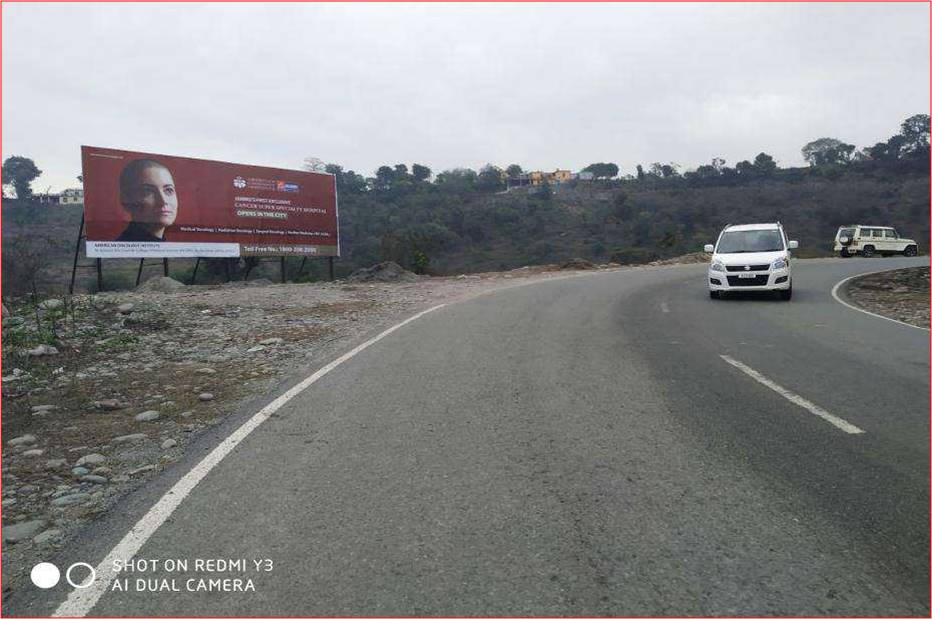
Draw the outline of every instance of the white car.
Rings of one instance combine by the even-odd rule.
[[[705,245],[704,251],[712,254],[708,275],[710,298],[716,299],[730,291],[777,291],[783,300],[790,300],[792,293],[791,255],[789,250],[798,248],[798,241],[787,241],[783,226],[779,223],[773,223],[726,226],[720,234],[715,245]]]
[[[915,256],[918,252],[918,244],[914,240],[899,236],[894,228],[890,227],[853,225],[840,227],[836,234],[833,250],[843,257],[848,257],[859,254],[865,257],[876,255],[887,256],[897,254],[908,256]]]

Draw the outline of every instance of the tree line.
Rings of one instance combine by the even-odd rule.
[[[488,163],[477,171],[467,168],[457,168],[443,171],[435,176],[428,166],[414,163],[409,171],[407,164],[383,165],[377,169],[374,176],[367,177],[336,164],[311,167],[334,175],[341,195],[373,192],[390,200],[430,185],[447,192],[464,193],[496,193],[507,189],[508,181],[520,178],[526,172],[518,163],[502,168]],[[903,121],[900,132],[888,139],[860,149],[835,138],[820,138],[804,145],[800,152],[812,170],[829,175],[838,173],[848,166],[855,166],[862,170],[922,166],[929,156],[930,117],[926,114],[917,114]],[[617,164],[603,162],[588,164],[581,172],[590,172],[594,180],[620,182],[681,183],[698,186],[731,185],[771,178],[782,173],[791,177],[795,168],[781,168],[770,154],[761,151],[751,160],[742,160],[730,168],[724,159],[716,157],[709,163],[681,173],[679,164],[655,162],[647,165],[637,164],[633,174],[619,175],[621,171]]]

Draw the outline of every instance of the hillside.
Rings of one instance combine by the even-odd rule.
[[[693,252],[714,239],[724,224],[781,220],[790,235],[800,242],[799,256],[828,255],[837,226],[853,222],[894,226],[903,234],[919,240],[921,253],[928,252],[930,183],[928,174],[911,171],[905,173],[820,175],[801,173],[736,185],[697,187],[684,182],[608,181],[559,185],[549,189],[516,188],[506,192],[486,193],[431,182],[392,192],[371,191],[341,194],[340,211],[343,258],[338,261],[337,276],[383,260],[394,260],[413,270],[435,274],[487,271],[558,262],[579,256],[597,262],[637,263]],[[39,285],[58,290],[67,284],[81,212],[79,207],[48,207],[5,201],[3,208],[3,258],[4,294],[9,295],[32,261],[46,268]],[[123,288],[133,285],[138,260],[108,261],[105,272],[109,286]],[[194,261],[172,261],[172,274],[188,278]],[[301,279],[318,279],[324,277],[323,263],[314,262]],[[93,270],[79,272],[79,288],[93,288]],[[254,275],[277,278],[276,265],[265,264]],[[208,268],[197,275],[205,281],[222,276],[220,268]],[[297,261],[289,267],[296,276]],[[145,272],[156,275],[157,266]]]
[[[912,173],[891,176],[847,175],[837,177],[803,176],[787,180],[767,180],[734,186],[690,187],[684,183],[677,186],[631,182],[582,183],[554,187],[550,195],[523,188],[493,195],[447,194],[432,187],[400,201],[379,202],[368,195],[350,195],[341,199],[341,225],[347,262],[354,265],[390,258],[412,268],[439,274],[498,269],[557,262],[580,256],[594,261],[641,262],[697,251],[706,243],[713,242],[724,224],[781,220],[790,235],[800,242],[799,256],[828,256],[837,227],[854,221],[895,226],[903,234],[917,239],[925,252],[929,235],[929,175]]]

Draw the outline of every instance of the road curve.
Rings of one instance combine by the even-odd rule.
[[[281,408],[213,470],[143,547],[136,559],[189,559],[190,573],[127,574],[132,589],[137,578],[171,578],[181,592],[107,592],[92,609],[93,616],[422,615],[929,615],[929,333],[852,311],[830,297],[834,283],[857,272],[928,264],[928,258],[799,261],[794,267],[794,300],[753,297],[712,301],[705,292],[705,265],[618,271],[513,288],[431,312],[349,360]],[[170,478],[126,498],[119,512],[102,521],[54,559],[61,565],[80,560],[96,565],[172,482]],[[4,602],[7,616],[51,614],[71,589],[61,585],[48,591],[25,591]],[[272,559],[273,570],[217,574],[193,573],[195,559]],[[251,577],[255,592],[185,592],[187,579]],[[814,410],[840,418],[863,433],[847,433]]]

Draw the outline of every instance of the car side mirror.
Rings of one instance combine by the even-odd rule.
[[[798,246],[798,241],[794,240],[790,240],[788,244],[788,249],[797,249],[799,245]]]
[[[709,253],[713,253],[714,249],[714,245],[710,244],[706,244],[704,247],[704,252]]]

